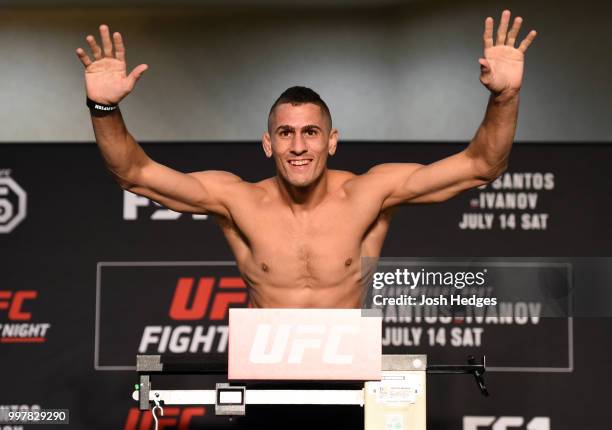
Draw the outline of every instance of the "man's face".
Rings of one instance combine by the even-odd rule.
[[[298,187],[306,187],[314,183],[325,170],[328,155],[333,155],[335,151],[337,142],[337,130],[330,128],[330,124],[323,111],[319,106],[311,103],[296,105],[287,103],[276,106],[270,119],[269,132],[265,133],[263,139],[263,147],[267,156],[274,158],[279,175],[292,185]]]

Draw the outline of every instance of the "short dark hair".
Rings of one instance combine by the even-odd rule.
[[[324,115],[328,120],[331,129],[332,124],[332,118],[328,106],[315,91],[309,88],[301,86],[294,86],[285,90],[277,99],[271,107],[268,118],[268,128],[270,131],[270,120],[276,107],[281,104],[289,103],[295,106],[308,103],[314,104],[320,107]]]

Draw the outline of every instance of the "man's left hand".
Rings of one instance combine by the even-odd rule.
[[[524,64],[524,54],[537,35],[535,30],[531,30],[516,49],[515,44],[522,22],[521,16],[515,18],[510,31],[508,29],[511,14],[509,10],[504,10],[501,17],[495,45],[493,39],[494,20],[490,17],[485,19],[484,42],[484,58],[480,58],[481,71],[480,82],[496,96],[501,95],[516,95],[520,89],[522,81]]]

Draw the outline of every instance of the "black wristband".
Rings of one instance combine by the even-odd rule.
[[[109,113],[118,109],[118,105],[105,105],[94,101],[87,97],[86,100],[86,104],[90,110],[94,111],[98,113]]]

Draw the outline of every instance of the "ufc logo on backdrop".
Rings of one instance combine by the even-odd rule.
[[[8,323],[0,323],[0,343],[42,343],[46,341],[47,334],[51,326],[51,323],[32,323],[32,313],[29,311],[32,301],[38,298],[38,291],[33,290],[3,291],[0,290],[0,317],[6,314],[8,318]]]
[[[188,430],[191,428],[191,422],[194,417],[205,416],[205,407],[186,407],[182,408],[176,407],[164,407],[164,417],[159,417],[159,430],[165,429]],[[141,412],[138,408],[130,408],[124,428],[124,430],[150,430],[154,429],[154,421],[150,410]]]
[[[272,336],[272,324],[260,324],[257,328],[249,356],[251,362],[257,364],[272,364],[284,362],[292,364],[298,364],[303,362],[304,356],[308,349],[320,351],[320,358],[323,363],[330,364],[351,364],[353,360],[353,354],[341,354],[339,350],[343,337],[355,336],[359,334],[358,326],[350,325],[339,325],[331,327],[328,333],[326,325],[304,324],[296,325],[282,324],[277,327],[276,333]]]
[[[240,277],[219,277],[217,285],[218,291],[213,295],[216,277],[202,277],[198,279],[196,284],[196,278],[186,277],[178,280],[169,313],[170,318],[174,320],[202,320],[208,314],[208,319],[214,321],[226,320],[230,305],[244,305],[247,301],[246,285]]]
[[[465,416],[463,419],[463,430],[510,430],[514,429],[535,430],[550,430],[550,417],[535,417],[526,423],[524,417],[508,416],[497,417],[487,416]]]
[[[13,321],[27,321],[31,320],[31,313],[24,310],[24,303],[29,300],[34,300],[39,292],[31,290],[24,290],[22,291],[0,291],[0,310],[7,310],[8,316],[8,320]]]

